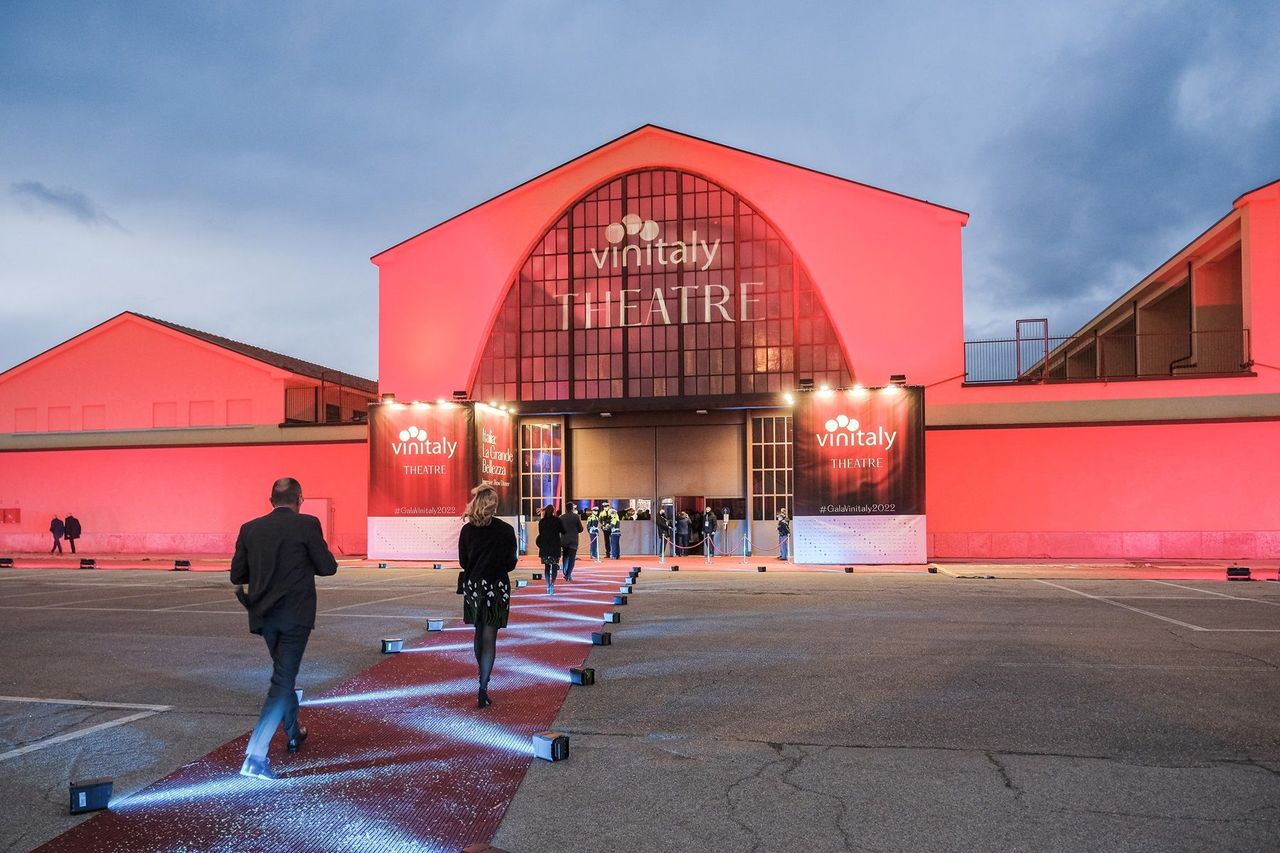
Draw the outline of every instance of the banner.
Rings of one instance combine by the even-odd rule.
[[[476,449],[475,482],[495,486],[500,496],[498,516],[509,517],[518,513],[518,493],[515,466],[515,420],[509,412],[478,403],[474,407],[474,439],[472,446]]]
[[[794,461],[793,530],[797,562],[917,563],[925,561],[924,403],[922,387],[888,386],[883,388],[798,394],[794,410]]]
[[[469,497],[473,477],[469,436],[471,432],[472,411],[469,407],[447,404],[384,404],[369,406],[370,462],[369,516],[390,517],[461,517]]]

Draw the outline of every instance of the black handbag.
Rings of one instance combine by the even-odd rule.
[[[466,577],[466,573],[464,569],[463,571],[459,571],[457,580],[456,593],[460,595],[464,593],[464,585]]]

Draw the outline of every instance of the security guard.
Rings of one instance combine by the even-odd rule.
[[[616,560],[620,558],[620,540],[621,536],[620,517],[616,509],[609,509],[610,519],[610,554],[612,559]]]
[[[600,521],[597,509],[593,508],[587,518],[587,530],[589,534],[590,548],[590,554],[592,559],[598,561],[598,536]]]

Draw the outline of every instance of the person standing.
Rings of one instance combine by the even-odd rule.
[[[716,535],[718,527],[716,515],[712,509],[708,508],[705,512],[703,519],[703,526],[702,530],[704,541],[704,550],[705,556],[709,559],[715,554],[716,546]]]
[[[664,507],[660,507],[656,516],[656,524],[659,541],[658,542],[658,550],[659,556],[663,555],[667,546],[667,542],[671,537],[671,527],[670,520]],[[674,547],[672,551],[674,557]]]
[[[610,544],[609,546],[611,559],[616,560],[620,559],[620,544],[621,534],[620,517],[616,509],[610,508]]]
[[[597,510],[593,507],[587,519],[586,528],[589,536],[591,560],[596,561],[599,559],[598,552],[599,516]]]
[[[561,529],[562,573],[565,581],[572,581],[572,574],[576,561],[576,553],[578,549],[583,526],[575,504],[569,503],[564,514],[560,518]]]
[[[561,542],[563,530],[559,517],[554,513],[554,506],[549,504],[543,508],[538,524],[538,532],[536,540],[540,559],[543,563],[548,595],[554,595],[554,585],[562,554]]]
[[[65,532],[65,526],[63,520],[59,517],[55,515],[52,519],[49,527],[52,537],[52,546],[50,552],[52,555],[55,551],[59,554],[63,553],[62,545],[61,541]]]
[[[786,509],[781,509],[778,513],[777,527],[779,539],[780,552],[779,559],[785,562],[788,558],[788,549],[790,534],[790,525]]]
[[[236,596],[247,609],[250,632],[262,636],[274,664],[267,696],[247,747],[241,775],[266,780],[277,779],[267,756],[271,739],[279,726],[284,728],[289,753],[297,752],[309,734],[299,722],[295,682],[316,615],[315,577],[336,575],[337,563],[324,540],[319,520],[315,516],[301,514],[302,490],[297,480],[285,477],[274,482],[270,498],[272,512],[241,525],[230,568],[230,582],[237,585]]]
[[[64,522],[65,530],[65,537],[70,547],[72,554],[76,554],[76,540],[81,536],[82,530],[80,521],[73,514],[68,514],[65,518]]]
[[[690,540],[691,524],[690,518],[687,512],[681,511],[678,515],[676,521],[676,545],[678,550],[678,554],[683,555],[687,554]]]
[[[497,631],[508,624],[510,600],[510,573],[517,564],[517,544],[514,530],[508,523],[496,517],[499,501],[497,491],[490,485],[480,485],[472,490],[458,544],[459,563],[464,573],[463,593],[464,597],[463,617],[465,623],[475,627],[473,646],[478,668],[478,708],[484,708],[492,704],[487,689],[496,657]]]

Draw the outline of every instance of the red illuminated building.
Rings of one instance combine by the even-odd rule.
[[[1024,323],[1011,341],[964,342],[961,246],[966,213],[647,125],[379,253],[379,389],[399,401],[475,399],[514,411],[519,514],[568,499],[636,510],[641,518],[624,526],[624,554],[653,552],[650,514],[660,507],[730,510],[729,547],[748,534],[760,554],[777,546],[775,513],[796,501],[794,419],[797,395],[906,384],[924,389],[924,511],[917,532],[930,558],[1252,558],[1275,556],[1280,530],[1269,494],[1280,479],[1280,353],[1280,182],[1244,194],[1225,216],[1073,335],[1053,339],[1044,324]],[[368,381],[326,374],[204,334],[126,313],[0,375],[1,548],[33,550],[53,514],[74,511],[128,550],[225,551],[237,524],[260,508],[263,483],[288,472],[328,499],[329,532],[344,552],[364,552],[378,521],[368,517],[369,433],[356,419],[375,391]],[[197,474],[199,493],[173,507],[165,484],[178,472]],[[299,418],[286,401],[308,387],[315,405]],[[394,553],[404,533],[387,534],[377,547]]]

